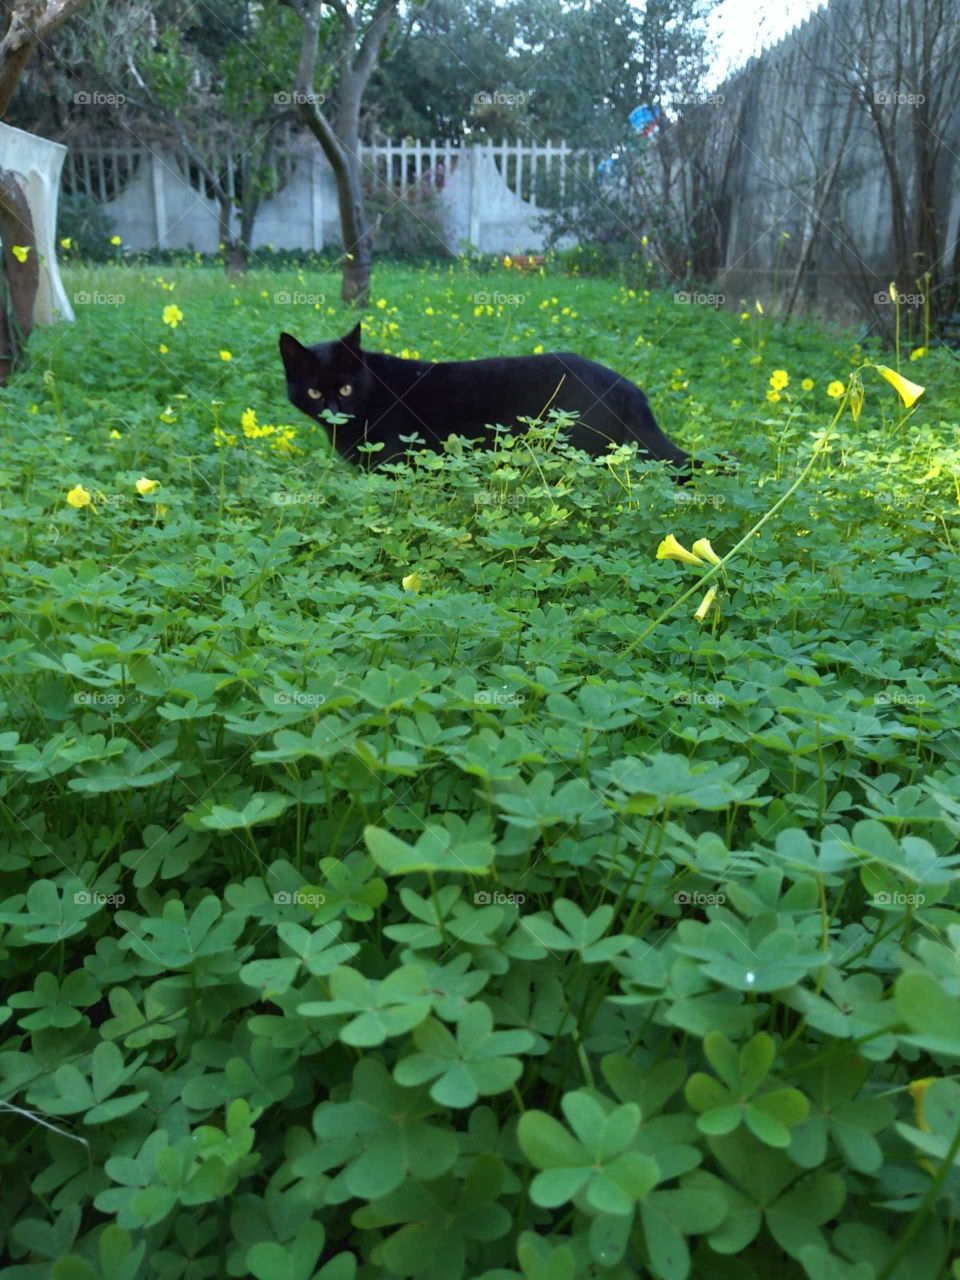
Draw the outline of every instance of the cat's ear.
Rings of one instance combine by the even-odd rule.
[[[340,347],[346,350],[349,355],[355,359],[360,359],[361,329],[361,325],[359,322],[351,331],[340,340]]]
[[[314,354],[291,335],[285,332],[279,336],[279,345],[281,357],[286,371],[291,374],[301,372],[311,367],[314,362]]]

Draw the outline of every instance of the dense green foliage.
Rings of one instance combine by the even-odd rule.
[[[551,436],[484,454],[460,446],[379,475],[349,471],[286,405],[275,339],[281,328],[313,341],[346,330],[349,321],[317,298],[332,277],[254,274],[232,285],[213,269],[71,269],[69,289],[87,294],[76,325],[34,335],[34,365],[2,391],[0,690],[2,1231],[9,1278],[247,1277],[573,1280],[585,1276],[765,1280],[934,1280],[953,1271],[960,1137],[960,953],[957,482],[958,395],[952,356],[936,350],[902,367],[928,390],[910,414],[872,371],[860,421],[845,414],[793,496],[725,568],[723,588],[701,624],[692,617],[700,592],[651,627],[697,580],[700,568],[655,556],[666,535],[727,554],[801,474],[838,405],[826,388],[871,357],[841,335],[634,293],[603,280],[471,273],[459,265],[380,273],[364,328],[369,347],[439,358],[572,347],[644,384],[663,428],[685,448],[735,452],[741,467],[678,487],[653,464],[575,456]]]

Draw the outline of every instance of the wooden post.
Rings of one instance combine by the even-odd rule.
[[[473,144],[470,149],[469,172],[469,202],[468,206],[469,218],[469,231],[468,236],[471,246],[480,249],[480,190],[479,171],[482,149],[479,144]]]
[[[323,154],[315,145],[311,152],[311,218],[312,246],[315,252],[320,252],[324,244],[322,175]]]
[[[160,249],[167,249],[167,225],[163,165],[160,156],[156,153],[151,153],[151,170],[155,228],[156,232],[156,247]]]

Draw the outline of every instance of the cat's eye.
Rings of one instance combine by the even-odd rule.
[[[347,397],[351,395],[353,389],[351,384],[346,384],[339,389],[339,394],[344,397]]]
[[[307,393],[311,399],[318,400],[322,398],[322,394],[321,391],[315,388],[308,388]]]

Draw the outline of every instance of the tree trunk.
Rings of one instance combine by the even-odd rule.
[[[10,373],[22,362],[27,338],[32,328],[33,309],[39,281],[39,264],[32,219],[25,194],[15,174],[0,168],[0,236],[3,242],[2,269],[0,273],[0,382],[5,382]],[[30,253],[22,264],[12,252],[14,246],[28,248]]]
[[[369,302],[370,280],[372,260],[372,238],[366,218],[359,168],[359,130],[355,121],[341,119],[337,137],[329,130],[319,126],[318,112],[309,109],[301,111],[301,117],[318,139],[333,170],[336,183],[344,254],[343,260],[341,297],[343,301],[359,308],[365,308]]]

